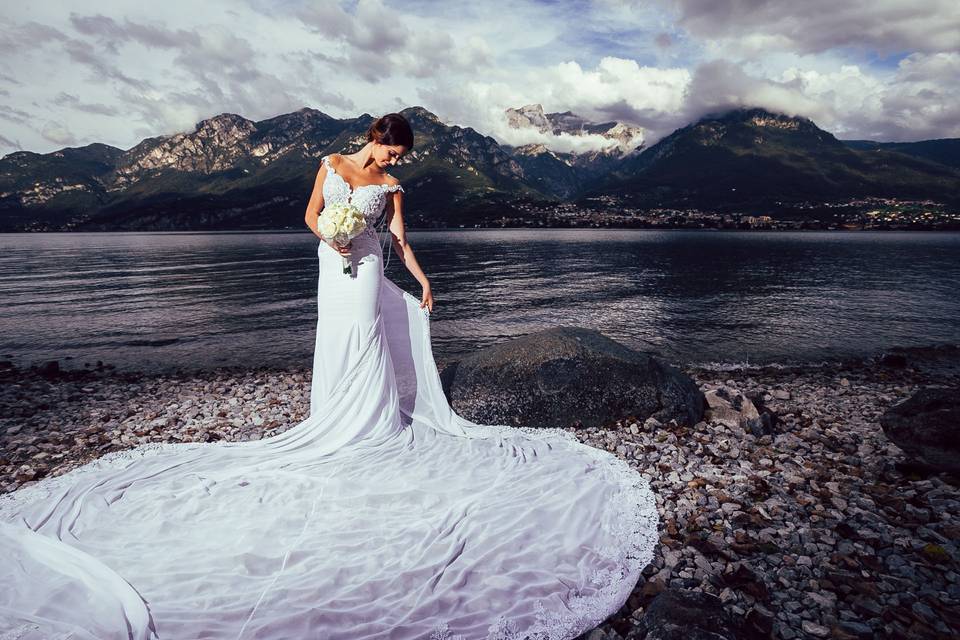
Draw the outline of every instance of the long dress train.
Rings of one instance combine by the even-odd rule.
[[[431,349],[429,311],[384,276],[383,253],[376,231],[388,193],[403,187],[371,184],[352,189],[324,157],[329,172],[323,187],[325,202],[352,201],[371,223],[353,243],[351,274],[343,274],[341,256],[323,241],[318,246],[318,319],[309,417],[281,434],[249,442],[153,443],[110,454],[57,477],[49,477],[0,497],[0,637],[22,639],[300,639],[557,640],[575,638],[622,607],[652,555],[660,519],[647,481],[617,456],[583,444],[565,430],[476,424],[455,413],[445,399]]]

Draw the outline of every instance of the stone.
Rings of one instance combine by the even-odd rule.
[[[837,623],[833,630],[833,636],[842,639],[847,638],[861,640],[867,640],[874,637],[873,629],[867,625],[857,621],[851,620],[845,620]]]
[[[879,419],[885,436],[909,456],[921,464],[940,471],[960,473],[960,387],[941,388],[929,387],[919,391],[907,399],[887,409]]]
[[[828,637],[830,634],[830,630],[823,626],[804,619],[801,624],[801,628],[804,632],[817,637]]]
[[[654,598],[631,633],[630,637],[650,640],[735,640],[737,628],[725,610],[722,601],[716,596],[699,591],[671,588],[664,591]]]
[[[663,423],[673,420],[682,425],[693,425],[702,417],[705,404],[703,394],[690,377],[649,353],[632,350],[591,329],[576,327],[557,327],[523,336],[479,350],[447,366],[441,375],[444,390],[455,412],[477,423],[535,427],[591,427],[609,424],[631,416],[642,421],[652,417]]]
[[[61,372],[59,360],[51,360],[45,362],[38,368],[38,372],[43,376],[49,378],[56,378]]]
[[[761,425],[760,415],[752,401],[740,391],[726,386],[720,387],[706,391],[704,395],[708,406],[706,417],[709,421],[716,422],[732,428],[738,428],[751,429],[753,425]]]

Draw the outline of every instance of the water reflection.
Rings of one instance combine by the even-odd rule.
[[[800,361],[870,353],[888,346],[960,341],[960,305],[953,290],[960,279],[960,234],[913,232],[753,232],[533,229],[408,232],[419,261],[431,279],[435,302],[432,324],[434,351],[442,359],[548,326],[573,325],[595,328],[632,347],[657,351],[674,361]],[[73,355],[79,363],[100,359],[128,369],[203,368],[222,365],[308,366],[311,362],[316,318],[316,238],[307,233],[190,233],[0,234],[2,355],[22,364]],[[419,298],[420,288],[394,254],[387,276]]]

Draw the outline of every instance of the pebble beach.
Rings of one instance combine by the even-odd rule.
[[[622,457],[650,481],[661,513],[661,538],[652,563],[623,608],[583,639],[612,640],[646,637],[642,621],[650,603],[665,590],[691,590],[717,597],[737,637],[802,638],[950,638],[960,633],[960,478],[912,466],[898,447],[887,439],[878,421],[884,411],[923,387],[956,385],[960,380],[956,368],[882,367],[869,360],[802,367],[684,368],[705,394],[721,388],[749,399],[766,418],[763,434],[726,419],[706,419],[690,427],[629,418],[599,427],[566,429],[584,442]],[[101,364],[73,370],[56,367],[21,369],[0,362],[0,493],[9,492],[48,476],[57,476],[106,453],[150,442],[231,441],[253,440],[279,433],[301,422],[309,413],[310,370],[217,369],[201,373],[152,374],[120,372]]]

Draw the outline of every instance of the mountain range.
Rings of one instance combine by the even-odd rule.
[[[839,140],[807,119],[751,107],[710,114],[645,147],[641,129],[619,122],[592,123],[570,112],[545,113],[539,104],[505,111],[507,125],[535,135],[563,136],[566,141],[591,140],[582,151],[556,151],[542,141],[513,147],[468,127],[448,125],[420,106],[403,109],[417,136],[414,148],[392,172],[405,186],[405,220],[410,228],[470,225],[502,215],[521,215],[530,203],[584,203],[603,195],[635,207],[687,207],[772,213],[793,203],[871,196],[934,200],[954,205],[960,204],[960,138],[906,143]],[[311,108],[255,122],[229,112],[200,121],[193,131],[148,138],[128,150],[97,143],[40,154],[21,150],[0,158],[0,231],[45,230],[150,230],[299,228],[322,155],[333,152],[351,153],[363,146],[372,115],[338,119]]]

